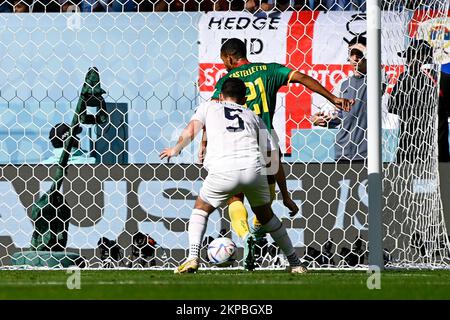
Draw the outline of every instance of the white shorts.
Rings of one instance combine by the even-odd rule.
[[[260,169],[252,168],[219,173],[209,173],[201,187],[199,195],[201,199],[216,208],[226,203],[229,198],[239,193],[244,193],[249,202],[251,207],[256,207],[271,203],[270,192],[267,180],[267,176],[260,174]]]

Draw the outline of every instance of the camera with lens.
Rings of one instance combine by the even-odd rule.
[[[105,237],[99,239],[97,244],[97,248],[99,252],[100,259],[102,262],[102,268],[113,268],[118,265],[121,261],[123,257],[123,253],[121,248],[116,240],[111,240]]]
[[[131,248],[132,250],[131,256],[128,257],[127,267],[131,268],[136,267],[150,267],[156,265],[155,256],[158,245],[156,241],[149,235],[139,232],[133,235]]]
[[[346,265],[350,266],[354,266],[363,265],[364,263],[365,258],[367,255],[367,251],[363,246],[363,240],[357,237],[353,245],[351,251],[349,248],[343,247],[341,249],[340,254],[342,257]]]

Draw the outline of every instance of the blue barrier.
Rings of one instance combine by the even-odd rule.
[[[335,162],[335,152],[334,148],[335,136],[339,129],[303,129],[301,130],[293,130],[291,141],[292,148],[292,152],[290,156],[287,156],[283,159],[288,162],[302,162],[306,163],[311,162],[322,162],[326,163]],[[382,157],[384,162],[392,162],[395,158],[395,154],[398,143],[398,129],[382,129],[383,138]]]

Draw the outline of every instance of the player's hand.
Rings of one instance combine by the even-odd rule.
[[[311,116],[310,120],[314,126],[320,126],[324,127],[328,125],[328,122],[333,118],[329,115],[326,115],[326,114],[322,112],[319,112]]]
[[[167,162],[169,162],[171,157],[177,156],[179,154],[178,150],[175,149],[177,148],[172,147],[174,148],[167,148],[163,150],[160,154],[160,159],[163,160],[165,158],[167,158]]]
[[[288,197],[284,199],[283,198],[283,202],[284,206],[288,208],[290,212],[289,213],[290,217],[292,217],[296,215],[298,213],[299,209],[295,202],[289,197]]]
[[[340,109],[347,112],[350,111],[351,108],[354,103],[354,100],[350,100],[348,99],[335,97],[333,101],[334,104],[336,108]]]

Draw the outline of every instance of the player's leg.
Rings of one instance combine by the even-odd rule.
[[[252,228],[251,226],[250,230],[255,237],[257,241],[262,238],[265,237],[265,233],[261,230],[262,225],[259,221],[255,215],[253,219]],[[270,197],[270,204],[272,204],[276,197],[276,193],[275,186],[276,183],[275,176],[271,175],[267,175],[267,179],[269,187]]]
[[[290,211],[290,216],[294,216],[299,210],[298,206],[296,204],[292,199],[287,188],[286,177],[283,166],[281,163],[282,154],[280,148],[278,148],[279,152],[278,156],[278,167],[275,175],[267,175],[270,190],[271,204],[276,197],[275,184],[277,184],[280,190],[281,196],[282,194],[283,203]],[[253,225],[251,231],[257,239],[263,238],[265,235],[260,228],[261,225],[255,215],[253,222]],[[273,129],[272,131],[272,135],[275,142],[278,143],[279,139],[276,133]]]
[[[301,264],[300,260],[296,253],[294,248],[285,228],[281,222],[274,214],[271,208],[270,199],[270,194],[266,177],[265,176],[257,175],[252,183],[247,186],[245,190],[245,194],[249,201],[253,211],[262,226],[261,228],[263,232],[270,234],[275,242],[287,257],[292,272],[298,273],[308,271]]]
[[[182,273],[197,272],[199,265],[199,253],[204,235],[206,230],[208,217],[216,208],[225,203],[232,193],[228,191],[234,188],[236,183],[233,179],[226,175],[208,174],[201,188],[189,221],[188,229],[189,239],[189,255],[185,262],[175,269],[175,273]]]
[[[228,200],[228,210],[230,218],[232,228],[235,232],[243,241],[244,247],[243,258],[244,264],[244,268],[251,271],[255,268],[254,263],[254,259],[255,241],[254,236],[250,233],[249,229],[248,218],[248,213],[243,203],[244,197],[244,193],[239,194],[235,195]]]
[[[196,200],[195,205],[190,218],[188,227],[189,241],[189,258],[198,258],[201,245],[207,225],[207,221],[209,216],[216,208],[204,201],[199,197]]]
[[[263,232],[269,233],[275,242],[286,256],[289,263],[290,268],[288,270],[293,273],[304,273],[308,271],[302,264],[295,250],[285,228],[279,218],[275,216],[271,208],[269,203],[261,206],[254,207],[252,206],[253,211],[262,225]]]
[[[190,217],[188,227],[189,249],[189,253],[187,259],[180,266],[175,269],[174,273],[188,273],[197,272],[199,265],[199,256],[201,245],[202,240],[204,236],[206,230],[208,218],[211,213],[215,210],[215,207],[204,201],[199,197],[196,200],[195,205]]]
[[[266,246],[267,242],[266,238],[266,234],[262,228],[261,224],[255,214],[253,217],[253,221],[250,228],[250,233],[252,236],[254,241],[252,250],[253,249],[254,253],[253,255],[256,266],[258,260],[263,258],[264,246]],[[270,203],[272,203],[276,196],[275,189],[275,179],[273,175],[269,175],[267,178],[269,184],[270,198]],[[257,251],[259,251],[259,256],[258,258]]]
[[[231,226],[235,232],[241,239],[245,239],[249,232],[248,217],[248,213],[243,203],[244,196],[242,193],[235,195],[228,200],[228,210],[230,218]]]

